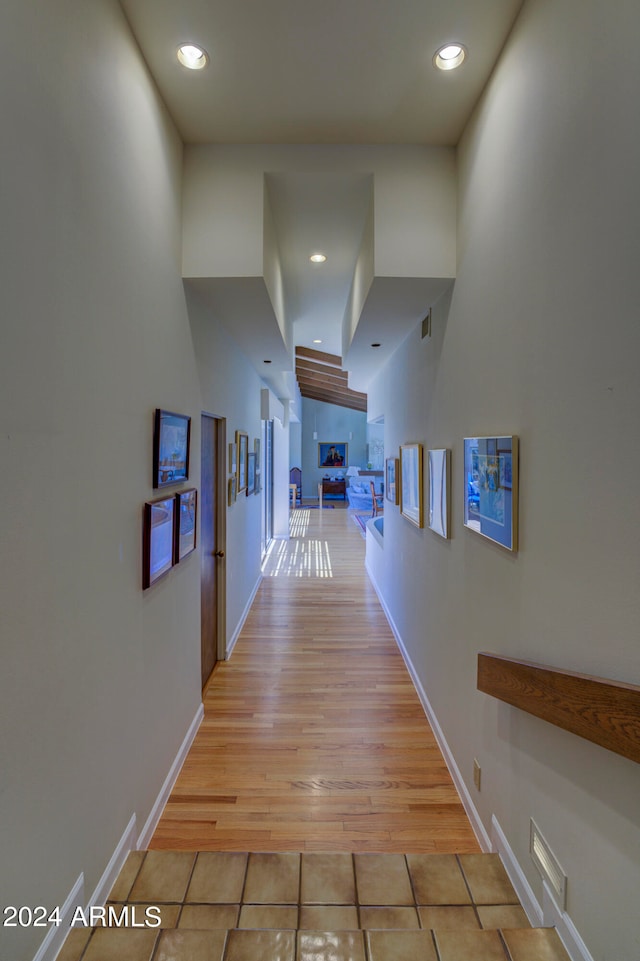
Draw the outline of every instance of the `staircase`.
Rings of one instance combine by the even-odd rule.
[[[532,929],[497,854],[404,854],[180,852],[178,851],[131,852],[112,890],[103,925],[73,928],[56,961],[570,961],[554,929]]]

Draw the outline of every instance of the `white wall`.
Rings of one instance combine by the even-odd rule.
[[[195,363],[180,274],[180,210],[182,150],[115,0],[7,0],[0,9],[1,223],[0,457],[2,464],[2,533],[0,715],[2,750],[0,766],[0,904],[60,905],[83,870],[87,897],[91,893],[134,811],[141,829],[200,702],[199,556],[194,554],[149,591],[141,591],[142,504],[155,495],[151,485],[152,413],[157,405],[193,416],[192,479],[199,478],[199,401]],[[18,961],[32,958],[44,931],[0,929],[0,956]]]
[[[303,416],[302,425],[302,488],[304,497],[317,497],[318,484],[326,473],[336,473],[325,467],[318,467],[318,443],[347,442],[347,447],[348,460],[344,467],[335,469],[346,475],[347,466],[355,466],[366,469],[366,448],[367,432],[366,413],[302,397]],[[312,436],[317,431],[317,440]]]
[[[630,961],[640,956],[637,898],[640,883],[640,766],[476,692],[476,653],[482,649],[639,684],[640,552],[638,547],[640,452],[638,441],[640,327],[637,322],[640,129],[634,98],[640,85],[636,40],[640,26],[640,7],[621,0],[603,6],[598,0],[531,0],[526,4],[460,147],[458,273],[452,299],[437,305],[431,341],[414,331],[377,380],[370,396],[370,417],[383,412],[388,454],[404,440],[453,449],[453,537],[450,543],[406,523],[389,504],[385,512],[384,575],[377,572],[388,605],[487,828],[494,812],[540,900],[542,884],[528,856],[528,821],[533,816],[569,875],[568,911],[596,961]],[[462,438],[492,431],[517,434],[521,437],[520,552],[514,557],[462,528]],[[472,781],[473,757],[482,765],[482,792],[477,794]]]
[[[263,273],[264,172],[374,172],[374,251],[376,276],[452,277],[455,273],[455,155],[451,148],[416,146],[268,145],[189,145],[185,150],[183,249],[184,277],[258,276]]]
[[[235,442],[236,429],[249,434],[249,450],[254,450],[254,439],[262,437],[260,394],[263,384],[253,366],[227,331],[222,319],[213,315],[187,284],[187,302],[201,394],[201,406],[204,411],[226,419],[227,443]],[[227,508],[226,557],[226,609],[227,647],[233,642],[247,605],[260,575],[261,497],[241,492],[232,506]]]

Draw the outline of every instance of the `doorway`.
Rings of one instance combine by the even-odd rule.
[[[263,458],[262,471],[263,498],[262,513],[261,550],[262,561],[265,558],[273,537],[273,421],[262,421],[262,454]]]
[[[225,633],[226,629],[225,606],[226,499],[225,478],[226,419],[203,413],[201,419],[201,657],[202,685],[204,689],[218,660],[225,657]]]

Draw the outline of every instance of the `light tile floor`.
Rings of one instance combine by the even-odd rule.
[[[126,906],[140,923],[148,906],[159,908],[162,927],[140,929],[108,927],[72,930],[57,961],[469,961],[569,961],[554,929],[532,929],[497,855],[417,855],[379,854],[175,852],[131,852],[113,888],[108,902],[119,917]]]

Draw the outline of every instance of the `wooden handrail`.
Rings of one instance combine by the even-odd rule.
[[[640,763],[640,687],[626,683],[575,673],[481,651],[478,655],[477,686],[479,690],[634,761]]]

